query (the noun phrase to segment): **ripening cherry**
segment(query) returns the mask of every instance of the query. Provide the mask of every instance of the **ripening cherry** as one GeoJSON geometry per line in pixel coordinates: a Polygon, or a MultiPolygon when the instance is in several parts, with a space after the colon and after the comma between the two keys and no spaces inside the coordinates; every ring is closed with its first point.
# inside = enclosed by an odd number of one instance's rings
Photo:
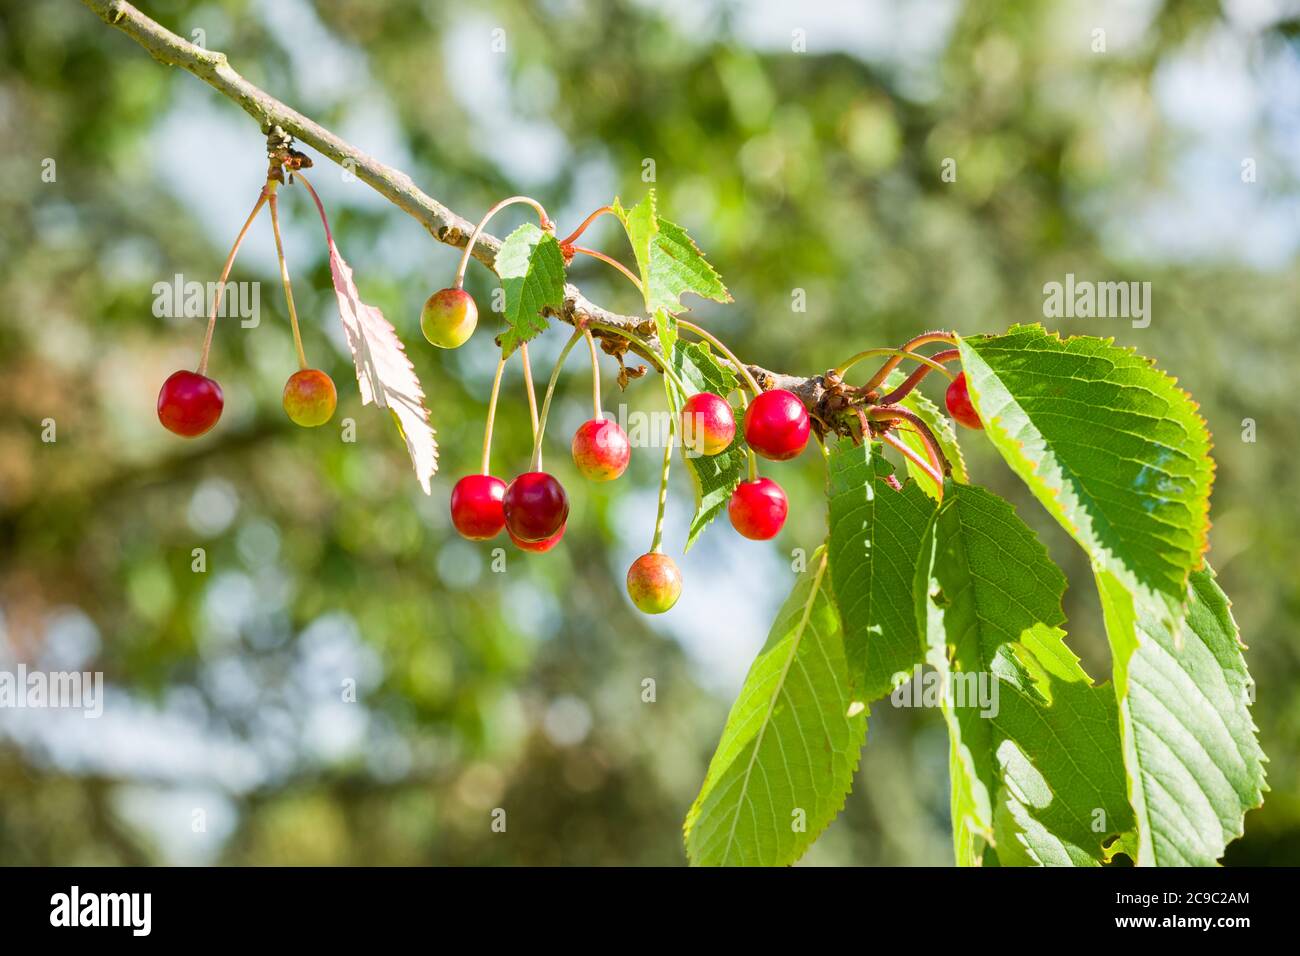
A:
{"type": "Polygon", "coordinates": [[[781,529],[788,514],[788,501],[784,492],[776,481],[763,477],[739,483],[729,502],[728,511],[732,525],[741,535],[752,540],[766,540],[775,537],[781,529]]]}
{"type": "Polygon", "coordinates": [[[431,295],[423,306],[420,322],[423,334],[430,343],[441,348],[451,349],[459,347],[470,338],[477,324],[477,308],[473,298],[461,288],[444,288],[431,295]]]}
{"type": "Polygon", "coordinates": [[[679,598],[682,587],[682,577],[680,571],[671,558],[664,554],[652,551],[641,556],[630,566],[627,575],[627,591],[634,605],[643,613],[652,614],[664,613],[673,607],[679,598]]]}
{"type": "Polygon", "coordinates": [[[573,436],[571,447],[575,464],[581,474],[590,480],[603,482],[616,479],[624,473],[630,461],[630,444],[625,431],[614,421],[607,419],[592,419],[580,426],[573,436]]]}
{"type": "Polygon", "coordinates": [[[517,476],[506,488],[503,498],[503,507],[506,526],[512,538],[522,542],[539,543],[554,536],[564,525],[569,513],[569,503],[563,487],[552,475],[542,472],[529,472],[517,476]]]}
{"type": "Polygon", "coordinates": [[[316,427],[327,423],[334,413],[337,403],[337,395],[335,386],[328,373],[315,369],[303,369],[293,374],[286,382],[282,399],[283,408],[292,422],[303,427],[316,427]]]}
{"type": "Polygon", "coordinates": [[[684,404],[681,413],[681,434],[683,446],[692,453],[705,456],[717,455],[729,447],[735,437],[735,420],[730,404],[716,393],[700,392],[689,397],[684,404]]]}
{"type": "Polygon", "coordinates": [[[946,392],[946,404],[949,414],[960,424],[970,429],[977,430],[982,430],[983,426],[971,400],[967,383],[966,374],[962,371],[950,384],[946,392]]]}
{"type": "Polygon", "coordinates": [[[503,502],[506,486],[504,481],[491,475],[473,474],[461,478],[453,488],[450,500],[450,509],[453,525],[461,536],[470,540],[488,540],[496,536],[505,525],[503,502]]]}
{"type": "Polygon", "coordinates": [[[804,450],[809,440],[811,425],[807,411],[801,400],[789,390],[771,389],[756,396],[747,409],[744,420],[744,431],[746,442],[759,456],[778,461],[794,458],[804,450]]]}
{"type": "Polygon", "coordinates": [[[521,550],[536,553],[543,553],[552,549],[563,538],[567,525],[567,520],[552,536],[541,541],[531,542],[520,539],[507,529],[507,533],[514,544],[521,550]]]}
{"type": "Polygon", "coordinates": [[[179,370],[167,378],[159,392],[157,403],[157,414],[162,425],[170,431],[183,437],[198,437],[212,428],[218,420],[224,407],[223,391],[216,381],[203,375],[186,370],[179,370]]]}

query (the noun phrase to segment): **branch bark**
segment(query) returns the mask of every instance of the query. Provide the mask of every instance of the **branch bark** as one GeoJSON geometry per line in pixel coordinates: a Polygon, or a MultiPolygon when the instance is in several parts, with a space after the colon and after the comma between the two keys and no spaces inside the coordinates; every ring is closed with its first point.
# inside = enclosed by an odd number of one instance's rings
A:
{"type": "MultiPolygon", "coordinates": [[[[437,241],[463,250],[475,226],[417,187],[409,175],[370,156],[248,81],[230,66],[225,54],[200,47],[169,31],[125,0],[82,0],[99,17],[140,44],[157,62],[186,70],[240,106],[268,134],[277,127],[349,171],[423,225],[437,241]]],[[[658,349],[654,321],[644,316],[629,316],[611,312],[588,300],[576,286],[567,283],[563,309],[551,312],[553,317],[574,326],[590,319],[634,334],[658,349]]],[[[785,388],[796,394],[816,414],[828,394],[823,376],[804,377],[788,375],[750,366],[750,371],[764,388],[785,388]]],[[[502,240],[485,232],[480,235],[473,251],[473,257],[495,272],[495,259],[502,240]]],[[[592,330],[595,336],[609,338],[614,333],[592,330]]]]}

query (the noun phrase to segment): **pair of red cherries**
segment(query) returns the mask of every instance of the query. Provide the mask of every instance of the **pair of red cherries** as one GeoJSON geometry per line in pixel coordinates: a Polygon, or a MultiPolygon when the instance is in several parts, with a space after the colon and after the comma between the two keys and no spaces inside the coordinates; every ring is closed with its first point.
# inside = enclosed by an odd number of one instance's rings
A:
{"type": "MultiPolygon", "coordinates": [[[[462,536],[471,540],[490,540],[504,528],[513,542],[524,551],[543,552],[550,550],[563,536],[569,511],[568,497],[559,481],[548,473],[538,471],[521,474],[508,484],[490,474],[465,475],[453,488],[450,504],[452,523],[462,536]]],[[[788,460],[803,452],[811,432],[810,418],[800,399],[788,390],[776,389],[760,393],[748,407],[744,421],[745,440],[755,453],[772,460],[788,460]]],[[[740,482],[727,507],[734,528],[745,537],[755,540],[771,539],[780,531],[788,514],[787,496],[776,482],[764,477],[740,482]]],[[[630,459],[630,445],[623,429],[610,419],[593,419],[583,424],[574,435],[571,449],[576,467],[586,478],[597,481],[614,480],[623,474],[630,459]]],[[[719,395],[703,392],[690,397],[682,409],[682,440],[690,452],[710,456],[726,451],[735,438],[735,421],[730,405],[719,395]]]]}

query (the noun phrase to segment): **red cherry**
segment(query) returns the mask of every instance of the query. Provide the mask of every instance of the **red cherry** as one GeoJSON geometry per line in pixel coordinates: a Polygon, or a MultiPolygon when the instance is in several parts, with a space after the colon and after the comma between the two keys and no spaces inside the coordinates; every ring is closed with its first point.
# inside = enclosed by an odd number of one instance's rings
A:
{"type": "Polygon", "coordinates": [[[593,419],[584,423],[574,434],[571,447],[574,461],[580,473],[592,481],[608,481],[616,479],[624,473],[630,460],[630,445],[626,433],[616,422],[606,419],[593,419]]]}
{"type": "Polygon", "coordinates": [[[506,488],[505,481],[491,475],[473,474],[461,478],[453,488],[450,500],[450,511],[453,525],[462,536],[470,540],[488,540],[496,536],[506,524],[502,501],[506,488]]]}
{"type": "Polygon", "coordinates": [[[304,369],[295,373],[287,380],[282,398],[282,404],[290,420],[303,427],[315,427],[328,423],[334,412],[338,400],[335,386],[328,373],[315,369],[304,369]]]}
{"type": "Polygon", "coordinates": [[[627,574],[627,591],[634,605],[644,613],[653,614],[664,613],[673,607],[679,598],[682,587],[682,576],[676,564],[668,556],[658,552],[650,552],[639,557],[630,567],[627,574]]]}
{"type": "Polygon", "coordinates": [[[560,526],[559,530],[553,535],[545,540],[534,542],[524,541],[516,537],[507,529],[508,534],[514,544],[520,549],[528,552],[543,553],[552,549],[562,538],[567,527],[567,522],[560,526]]]}
{"type": "Polygon", "coordinates": [[[965,373],[961,372],[950,384],[946,392],[946,404],[949,414],[960,424],[970,429],[982,431],[983,425],[971,401],[965,373]]]}
{"type": "Polygon", "coordinates": [[[743,481],[738,485],[729,502],[728,511],[733,527],[744,537],[754,540],[765,540],[773,538],[781,529],[788,514],[788,500],[782,489],[775,481],[765,477],[750,481],[743,481]]]}
{"type": "Polygon", "coordinates": [[[725,451],[733,441],[735,434],[735,420],[730,404],[716,393],[700,392],[689,397],[683,405],[681,416],[681,437],[684,448],[697,455],[712,456],[725,451]]]}
{"type": "Polygon", "coordinates": [[[213,427],[221,415],[224,405],[223,393],[217,382],[205,376],[186,370],[181,370],[172,374],[164,383],[159,393],[157,404],[157,414],[162,425],[174,433],[183,437],[198,437],[213,427]]]}
{"type": "Polygon", "coordinates": [[[787,460],[795,457],[803,451],[809,439],[811,426],[807,411],[800,399],[787,389],[773,389],[761,393],[750,403],[744,419],[744,433],[746,441],[756,454],[772,460],[787,460]]]}
{"type": "Polygon", "coordinates": [[[543,472],[530,472],[519,475],[506,488],[503,498],[504,519],[512,538],[531,543],[542,542],[550,538],[563,527],[569,512],[568,499],[560,483],[552,476],[543,472]]]}

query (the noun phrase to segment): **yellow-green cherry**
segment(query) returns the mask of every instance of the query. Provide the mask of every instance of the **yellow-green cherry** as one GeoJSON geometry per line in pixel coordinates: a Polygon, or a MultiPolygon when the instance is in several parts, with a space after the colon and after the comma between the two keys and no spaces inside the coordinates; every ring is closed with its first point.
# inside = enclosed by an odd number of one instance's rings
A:
{"type": "Polygon", "coordinates": [[[682,576],[676,564],[666,555],[656,551],[641,555],[630,567],[627,574],[627,591],[636,608],[646,614],[661,614],[672,608],[679,598],[682,587],[682,576]]]}
{"type": "Polygon", "coordinates": [[[435,346],[448,349],[457,348],[466,342],[474,332],[478,316],[476,304],[471,296],[461,288],[445,288],[436,292],[427,299],[421,313],[421,329],[426,339],[435,346]]]}
{"type": "Polygon", "coordinates": [[[291,376],[286,383],[283,394],[283,407],[290,420],[303,427],[316,427],[329,422],[336,408],[337,395],[335,386],[328,374],[318,369],[302,369],[291,376]]]}

